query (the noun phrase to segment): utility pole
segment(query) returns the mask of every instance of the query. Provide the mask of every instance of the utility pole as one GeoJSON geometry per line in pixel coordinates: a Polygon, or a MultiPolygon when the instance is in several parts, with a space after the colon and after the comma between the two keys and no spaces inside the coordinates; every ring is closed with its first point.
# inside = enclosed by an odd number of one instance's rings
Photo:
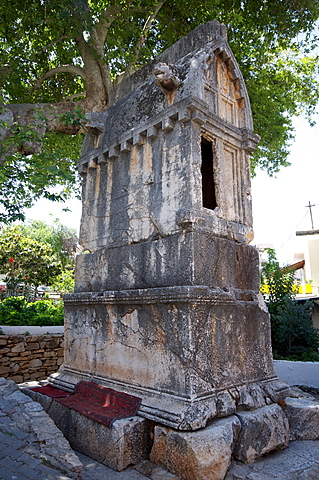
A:
{"type": "Polygon", "coordinates": [[[310,200],[308,204],[306,207],[309,208],[311,220],[312,230],[314,230],[314,225],[313,221],[312,208],[313,206],[314,208],[315,204],[311,205],[310,200]]]}
{"type": "Polygon", "coordinates": [[[317,204],[311,204],[310,200],[307,206],[306,204],[306,208],[309,208],[310,215],[311,221],[311,225],[312,229],[311,230],[303,231],[297,231],[296,234],[298,236],[303,236],[319,234],[319,230],[315,230],[314,227],[313,215],[312,211],[312,207],[319,205],[317,204]]]}

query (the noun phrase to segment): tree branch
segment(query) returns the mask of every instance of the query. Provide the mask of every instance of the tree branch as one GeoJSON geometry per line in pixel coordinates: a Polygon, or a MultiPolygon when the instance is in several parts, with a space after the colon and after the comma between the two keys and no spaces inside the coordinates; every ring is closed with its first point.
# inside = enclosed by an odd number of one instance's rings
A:
{"type": "MultiPolygon", "coordinates": [[[[104,100],[108,103],[107,99],[110,91],[111,85],[110,75],[109,73],[108,66],[104,59],[103,44],[100,44],[96,33],[93,28],[90,39],[86,42],[82,36],[80,36],[75,39],[81,54],[84,65],[84,69],[86,73],[86,80],[85,84],[86,94],[92,98],[92,84],[96,84],[94,86],[95,94],[98,95],[96,90],[99,90],[101,95],[102,90],[104,90],[102,104],[104,100]]],[[[102,108],[105,109],[106,105],[102,108]]]]}
{"type": "Polygon", "coordinates": [[[36,82],[32,88],[30,92],[31,94],[35,89],[40,88],[40,87],[45,80],[57,74],[62,73],[68,73],[76,75],[80,75],[85,81],[85,73],[83,68],[75,65],[62,65],[58,67],[52,69],[47,72],[39,79],[36,82]]]}
{"type": "Polygon", "coordinates": [[[128,77],[133,73],[135,64],[139,56],[153,22],[155,19],[158,13],[164,4],[166,0],[161,0],[157,5],[153,13],[149,15],[146,21],[142,30],[142,33],[137,42],[135,46],[133,54],[132,59],[127,66],[123,76],[122,75],[121,81],[128,77]]]}
{"type": "Polygon", "coordinates": [[[62,40],[66,39],[70,39],[70,36],[66,35],[63,35],[61,36],[55,40],[54,40],[48,44],[42,49],[38,52],[37,51],[36,55],[39,55],[50,48],[52,46],[56,44],[62,40]]]}
{"type": "Polygon", "coordinates": [[[120,6],[109,5],[101,14],[99,20],[96,24],[93,30],[95,33],[97,38],[94,41],[98,40],[99,45],[104,45],[107,34],[109,28],[116,19],[117,16],[121,10],[120,6]]]}
{"type": "Polygon", "coordinates": [[[46,132],[57,132],[71,135],[75,135],[81,129],[81,125],[75,122],[67,123],[63,118],[66,114],[74,112],[75,107],[81,107],[83,113],[92,110],[92,105],[86,105],[85,100],[73,101],[66,101],[54,104],[15,104],[3,105],[0,114],[0,167],[6,162],[8,157],[16,152],[26,155],[40,152],[42,147],[42,139],[46,132]]]}
{"type": "Polygon", "coordinates": [[[83,97],[86,96],[86,92],[78,92],[80,93],[73,94],[66,97],[64,97],[63,101],[72,101],[77,98],[79,97],[83,97]]]}

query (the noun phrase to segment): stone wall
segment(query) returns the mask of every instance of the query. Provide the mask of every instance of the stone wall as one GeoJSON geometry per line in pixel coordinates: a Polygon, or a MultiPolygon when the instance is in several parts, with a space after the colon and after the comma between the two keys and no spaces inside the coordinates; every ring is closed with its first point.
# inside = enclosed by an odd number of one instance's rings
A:
{"type": "Polygon", "coordinates": [[[63,358],[64,352],[63,348],[64,334],[47,334],[45,335],[0,335],[0,376],[14,381],[18,383],[26,381],[46,379],[51,374],[57,371],[59,367],[63,362],[63,358]]]}

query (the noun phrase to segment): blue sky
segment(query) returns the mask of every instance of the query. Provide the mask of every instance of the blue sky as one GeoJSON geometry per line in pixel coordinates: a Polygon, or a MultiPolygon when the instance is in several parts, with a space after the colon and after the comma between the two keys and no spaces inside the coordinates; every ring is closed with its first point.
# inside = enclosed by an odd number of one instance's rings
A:
{"type": "MultiPolygon", "coordinates": [[[[319,228],[319,113],[316,117],[318,126],[310,127],[307,121],[302,118],[295,119],[294,123],[297,133],[296,138],[291,147],[291,153],[289,159],[292,165],[283,169],[275,178],[269,178],[266,173],[259,171],[256,178],[252,180],[252,190],[254,225],[255,238],[252,244],[271,246],[276,250],[277,256],[281,263],[293,263],[293,253],[298,250],[295,234],[296,230],[306,230],[311,228],[309,209],[305,207],[309,201],[317,206],[313,207],[314,228],[319,228]]],[[[81,213],[81,205],[79,201],[67,202],[73,212],[69,213],[62,212],[63,206],[42,200],[26,213],[28,218],[39,219],[48,222],[53,219],[58,218],[64,224],[72,228],[79,228],[81,213]]]]}

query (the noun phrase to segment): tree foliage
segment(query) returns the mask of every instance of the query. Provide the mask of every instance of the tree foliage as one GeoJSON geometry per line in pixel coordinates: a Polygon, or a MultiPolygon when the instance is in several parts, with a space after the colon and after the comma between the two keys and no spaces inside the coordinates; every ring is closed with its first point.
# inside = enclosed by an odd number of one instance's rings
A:
{"type": "Polygon", "coordinates": [[[313,305],[311,301],[300,302],[295,299],[296,293],[294,271],[286,267],[280,267],[273,249],[267,249],[268,257],[268,261],[262,265],[261,276],[262,292],[268,292],[264,295],[271,319],[271,329],[273,353],[276,358],[283,358],[297,360],[319,360],[318,350],[319,346],[319,333],[314,327],[311,314],[313,305]]]}
{"type": "Polygon", "coordinates": [[[201,23],[217,18],[228,26],[229,42],[246,80],[251,100],[256,132],[262,137],[253,159],[253,169],[258,164],[271,174],[287,163],[289,144],[294,136],[290,116],[302,113],[311,116],[317,102],[319,90],[317,77],[318,59],[310,54],[317,39],[310,34],[319,15],[318,0],[268,0],[264,1],[210,0],[203,2],[191,0],[112,0],[32,0],[22,3],[18,0],[8,0],[0,5],[0,82],[4,105],[2,113],[2,137],[3,141],[0,182],[1,190],[9,193],[0,196],[0,203],[7,212],[3,212],[0,220],[8,221],[23,215],[19,206],[26,207],[42,194],[53,199],[64,199],[74,187],[74,160],[79,155],[78,142],[73,136],[83,129],[82,115],[90,111],[102,111],[112,103],[111,92],[112,82],[119,81],[201,23]],[[53,140],[50,132],[67,133],[70,138],[53,140]],[[80,108],[83,113],[74,117],[72,112],[80,108]],[[23,193],[24,176],[27,189],[23,193]],[[61,185],[57,193],[53,187],[61,185]]]}
{"type": "MultiPolygon", "coordinates": [[[[77,231],[64,225],[56,218],[51,225],[42,221],[32,220],[22,223],[17,223],[14,228],[14,231],[23,236],[38,242],[46,244],[51,250],[56,262],[60,265],[61,271],[69,270],[74,271],[74,265],[75,255],[78,243],[77,231]]],[[[12,227],[8,227],[3,230],[4,235],[7,231],[11,231],[12,227]]]]}
{"type": "Polygon", "coordinates": [[[48,284],[60,273],[61,269],[55,260],[52,250],[48,245],[34,240],[21,234],[16,226],[13,226],[0,235],[0,273],[5,275],[5,280],[9,293],[13,293],[19,284],[25,284],[35,286],[35,297],[37,288],[40,284],[48,284]]]}
{"type": "Polygon", "coordinates": [[[270,307],[280,305],[287,297],[290,301],[295,298],[295,291],[294,287],[295,281],[294,277],[296,273],[292,270],[287,268],[281,268],[277,260],[275,250],[267,247],[266,251],[268,256],[267,262],[262,263],[261,276],[261,285],[268,287],[265,289],[267,302],[270,307]]]}
{"type": "MultiPolygon", "coordinates": [[[[32,220],[3,228],[0,234],[0,273],[5,274],[9,285],[9,294],[15,290],[16,285],[21,284],[37,287],[42,284],[50,286],[54,291],[62,293],[74,291],[74,276],[75,256],[78,244],[77,231],[64,225],[56,218],[52,224],[48,224],[42,221],[32,220]],[[33,269],[31,275],[29,269],[33,269]]],[[[37,290],[34,290],[34,297],[37,290]]]]}
{"type": "Polygon", "coordinates": [[[16,294],[18,285],[28,285],[34,287],[34,298],[36,294],[37,288],[40,284],[60,286],[60,291],[72,291],[74,284],[74,262],[77,245],[77,236],[75,230],[66,227],[57,220],[51,226],[41,221],[32,220],[26,223],[22,223],[7,227],[2,230],[0,236],[0,273],[5,275],[9,295],[16,294]]]}
{"type": "Polygon", "coordinates": [[[80,154],[81,135],[72,137],[59,133],[48,133],[44,139],[42,151],[29,156],[23,155],[17,152],[9,156],[0,168],[0,224],[24,219],[24,209],[29,208],[40,198],[63,202],[74,194],[79,197],[79,180],[76,171],[76,160],[80,154]]]}

